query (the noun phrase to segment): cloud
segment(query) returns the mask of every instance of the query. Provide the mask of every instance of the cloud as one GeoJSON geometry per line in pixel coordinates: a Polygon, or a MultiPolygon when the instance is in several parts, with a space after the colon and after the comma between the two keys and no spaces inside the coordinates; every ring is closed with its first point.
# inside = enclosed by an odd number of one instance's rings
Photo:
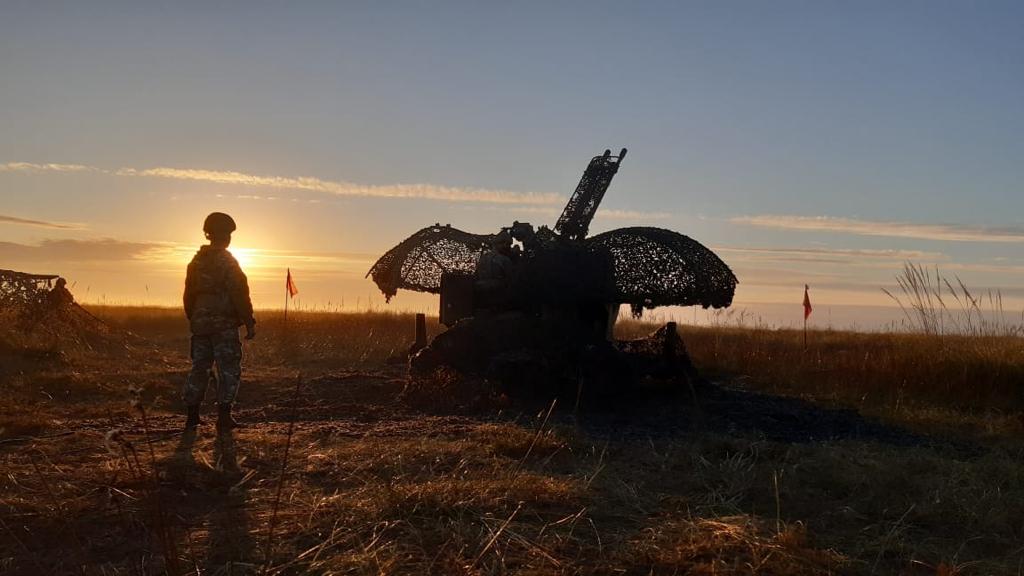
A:
{"type": "MultiPolygon", "coordinates": [[[[460,187],[425,184],[366,185],[337,180],[326,180],[314,177],[295,177],[254,174],[232,171],[163,167],[143,168],[124,167],[114,170],[75,164],[40,164],[21,162],[10,162],[0,165],[0,172],[89,172],[128,177],[143,177],[206,183],[216,185],[234,185],[275,190],[306,191],[342,197],[358,197],[419,199],[482,204],[513,205],[518,212],[543,214],[557,217],[568,197],[560,194],[540,192],[522,192],[471,187],[460,187]]],[[[671,213],[612,209],[599,209],[595,216],[599,219],[643,221],[664,220],[672,217],[671,213]]],[[[238,194],[237,198],[255,200],[279,200],[277,196],[262,194],[238,194]]],[[[287,200],[298,201],[297,197],[287,200]]]]}
{"type": "MultiPolygon", "coordinates": [[[[595,219],[610,220],[639,221],[652,221],[663,220],[671,218],[673,214],[666,212],[650,212],[599,208],[595,215],[595,219]]],[[[548,217],[552,226],[562,212],[562,208],[551,206],[515,206],[511,207],[488,207],[483,209],[492,211],[503,210],[518,214],[533,214],[548,217]]]]}
{"type": "Polygon", "coordinates": [[[663,220],[671,218],[673,214],[666,212],[649,212],[628,210],[608,209],[599,209],[594,217],[599,219],[620,220],[647,221],[656,220],[663,220]]]}
{"type": "Polygon", "coordinates": [[[941,266],[940,272],[954,271],[954,273],[965,272],[994,273],[999,274],[1024,274],[1024,265],[1009,263],[948,263],[941,266]]]}
{"type": "MultiPolygon", "coordinates": [[[[197,245],[169,242],[135,242],[106,238],[102,239],[48,239],[34,245],[0,241],[0,261],[7,267],[29,271],[66,274],[86,270],[122,270],[126,279],[134,278],[141,272],[184,276],[186,265],[197,251],[197,245]]],[[[277,278],[288,267],[301,270],[304,277],[337,276],[363,277],[365,270],[380,256],[375,254],[340,252],[311,252],[288,250],[277,250],[232,246],[230,250],[243,266],[250,278],[277,278]]]]}
{"type": "Polygon", "coordinates": [[[29,219],[22,218],[0,214],[0,223],[7,223],[32,226],[55,229],[64,229],[73,230],[86,228],[84,225],[76,223],[69,223],[53,222],[29,219]]]}
{"type": "Polygon", "coordinates": [[[106,172],[105,170],[88,166],[76,164],[68,164],[50,163],[42,164],[22,162],[9,162],[0,165],[0,172],[102,172],[106,172]]]}
{"type": "Polygon", "coordinates": [[[163,249],[164,244],[149,242],[128,242],[108,238],[109,239],[84,240],[76,239],[44,240],[36,245],[7,242],[0,242],[0,261],[35,264],[127,261],[144,258],[155,251],[163,249]]]}
{"type": "Polygon", "coordinates": [[[561,195],[550,193],[518,192],[470,187],[457,187],[422,184],[366,185],[342,181],[325,180],[313,177],[293,177],[260,175],[229,171],[158,167],[146,169],[122,168],[113,173],[119,176],[148,177],[192,181],[223,185],[241,185],[271,189],[308,191],[346,197],[367,197],[420,199],[480,203],[542,205],[555,204],[565,201],[561,195]]]}
{"type": "Polygon", "coordinates": [[[865,236],[875,236],[965,242],[1018,243],[1024,242],[1024,227],[985,227],[954,224],[924,224],[894,221],[876,221],[824,216],[766,215],[732,217],[728,221],[738,224],[768,228],[790,230],[836,232],[865,236]]]}
{"type": "MultiPolygon", "coordinates": [[[[284,190],[308,191],[346,197],[367,197],[420,199],[462,202],[500,204],[548,205],[561,203],[566,200],[561,194],[534,192],[521,192],[472,187],[462,187],[422,184],[367,185],[305,176],[297,177],[262,175],[231,171],[165,167],[143,168],[125,167],[113,170],[77,164],[9,162],[0,165],[0,172],[28,172],[32,173],[51,172],[89,172],[128,177],[145,177],[200,182],[218,185],[237,185],[284,190]]],[[[249,195],[255,199],[261,199],[259,195],[249,195]]]]}
{"type": "Polygon", "coordinates": [[[834,263],[847,263],[861,261],[877,262],[934,261],[946,259],[946,255],[940,252],[893,249],[842,249],[820,248],[796,248],[782,247],[770,248],[750,247],[716,246],[712,250],[725,253],[732,253],[758,260],[834,263]]]}

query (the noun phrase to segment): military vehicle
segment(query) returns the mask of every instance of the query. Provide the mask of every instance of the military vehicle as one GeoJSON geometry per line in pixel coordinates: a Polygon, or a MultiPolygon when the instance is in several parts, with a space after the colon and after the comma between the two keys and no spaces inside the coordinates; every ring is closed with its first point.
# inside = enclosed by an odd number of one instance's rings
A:
{"type": "Polygon", "coordinates": [[[542,392],[568,384],[575,389],[583,379],[601,396],[643,378],[695,377],[695,372],[672,322],[642,341],[616,341],[612,333],[621,305],[628,305],[636,318],[646,310],[662,306],[696,306],[722,308],[731,304],[737,283],[734,273],[716,254],[693,239],[668,229],[649,227],[620,228],[588,237],[589,227],[612,180],[626,156],[626,148],[616,156],[609,150],[591,160],[553,229],[517,221],[493,234],[474,234],[440,223],[423,228],[381,256],[367,273],[389,301],[399,289],[440,294],[440,321],[448,328],[410,358],[411,372],[424,374],[442,366],[499,380],[512,392],[542,392]],[[484,254],[509,238],[516,244],[507,255],[510,272],[496,289],[493,279],[483,283],[477,268],[484,254]]]}

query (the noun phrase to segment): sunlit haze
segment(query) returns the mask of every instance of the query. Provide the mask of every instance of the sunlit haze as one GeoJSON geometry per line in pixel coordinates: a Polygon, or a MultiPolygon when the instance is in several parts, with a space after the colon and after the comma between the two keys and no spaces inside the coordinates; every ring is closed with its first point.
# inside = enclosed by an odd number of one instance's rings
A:
{"type": "MultiPolygon", "coordinates": [[[[138,3],[10,3],[0,13],[0,268],[63,275],[80,302],[179,306],[186,264],[204,240],[200,225],[210,211],[228,212],[239,224],[230,249],[248,274],[256,308],[281,308],[285,302],[285,270],[291,268],[300,291],[289,307],[437,311],[436,296],[402,292],[388,304],[365,274],[377,257],[417,229],[438,222],[486,234],[517,220],[552,226],[591,156],[624,146],[630,150],[596,217],[591,233],[637,224],[675,229],[714,249],[739,277],[734,311],[781,326],[800,322],[804,283],[816,304],[811,324],[878,328],[902,317],[886,293],[906,261],[936,267],[980,293],[998,290],[1012,315],[1024,311],[1024,73],[1024,8],[1016,2],[483,3],[457,2],[324,3],[320,6],[171,4],[143,9],[138,3]]],[[[707,311],[662,310],[684,321],[708,321],[707,311]]]]}

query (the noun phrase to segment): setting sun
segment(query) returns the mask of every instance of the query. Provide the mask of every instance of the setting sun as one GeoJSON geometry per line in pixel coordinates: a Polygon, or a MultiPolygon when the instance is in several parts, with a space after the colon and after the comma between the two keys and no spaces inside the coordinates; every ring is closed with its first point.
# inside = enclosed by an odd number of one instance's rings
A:
{"type": "Polygon", "coordinates": [[[243,270],[253,269],[266,266],[266,262],[260,256],[260,250],[253,248],[249,248],[230,246],[229,251],[239,263],[243,270]]]}

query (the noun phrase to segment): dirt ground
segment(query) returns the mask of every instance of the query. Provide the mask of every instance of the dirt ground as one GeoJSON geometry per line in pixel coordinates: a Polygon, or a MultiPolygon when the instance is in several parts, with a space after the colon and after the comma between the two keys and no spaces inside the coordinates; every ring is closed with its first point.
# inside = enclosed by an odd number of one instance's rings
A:
{"type": "Polygon", "coordinates": [[[1020,574],[1024,565],[1024,448],[1019,441],[928,433],[805,400],[768,395],[726,378],[687,390],[640,389],[612,408],[572,411],[572,399],[526,404],[502,397],[479,398],[456,382],[437,380],[437,401],[409,400],[404,365],[395,362],[410,339],[411,319],[402,316],[354,317],[335,315],[261,324],[258,340],[246,345],[246,370],[236,415],[244,427],[223,435],[215,432],[209,407],[197,433],[184,434],[179,394],[188,365],[186,335],[174,314],[135,312],[102,316],[117,336],[68,351],[50,344],[28,347],[6,344],[2,373],[7,397],[1,416],[0,572],[7,574],[335,574],[339,573],[414,574],[1020,574]]]}

